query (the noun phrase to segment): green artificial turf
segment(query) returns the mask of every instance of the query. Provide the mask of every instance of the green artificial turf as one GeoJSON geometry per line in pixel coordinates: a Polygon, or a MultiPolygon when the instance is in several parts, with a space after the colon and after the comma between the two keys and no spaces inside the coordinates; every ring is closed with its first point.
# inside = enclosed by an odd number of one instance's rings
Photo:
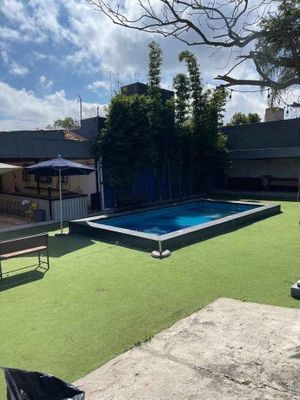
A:
{"type": "MultiPolygon", "coordinates": [[[[31,270],[4,280],[0,285],[0,365],[48,372],[70,381],[85,375],[116,355],[152,336],[159,331],[220,297],[226,297],[287,307],[300,307],[300,302],[290,297],[290,287],[300,276],[300,229],[299,225],[300,209],[297,203],[281,202],[283,213],[240,229],[176,251],[169,258],[162,260],[153,259],[146,253],[96,241],[84,236],[54,237],[50,238],[51,269],[43,276],[31,270]]],[[[7,261],[4,265],[6,270],[32,263],[37,259],[26,257],[7,261]]],[[[0,378],[0,399],[5,399],[3,373],[0,378]]]]}

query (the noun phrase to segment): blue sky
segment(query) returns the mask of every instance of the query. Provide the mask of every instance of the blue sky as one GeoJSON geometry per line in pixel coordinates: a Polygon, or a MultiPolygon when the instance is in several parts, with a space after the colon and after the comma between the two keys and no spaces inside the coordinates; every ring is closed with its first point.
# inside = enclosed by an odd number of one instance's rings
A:
{"type": "MultiPolygon", "coordinates": [[[[95,116],[98,105],[102,113],[110,98],[110,76],[114,92],[121,85],[136,81],[147,82],[147,44],[153,37],[138,32],[117,27],[101,14],[92,9],[86,0],[0,0],[0,130],[43,128],[57,119],[69,115],[78,120],[78,94],[83,98],[83,117],[95,116]]],[[[178,54],[184,47],[177,41],[156,36],[153,38],[159,42],[164,52],[163,75],[163,87],[171,88],[174,74],[185,69],[177,60],[178,54]]],[[[193,48],[198,56],[204,82],[210,86],[218,83],[212,79],[218,74],[223,72],[228,62],[228,55],[221,52],[214,56],[211,48],[193,48]]],[[[262,114],[266,105],[266,97],[259,94],[250,94],[235,93],[227,108],[227,120],[235,111],[256,112],[262,114]]],[[[242,76],[252,77],[254,73],[250,66],[242,66],[238,73],[242,76]]],[[[125,7],[131,8],[133,0],[124,0],[125,7]]]]}

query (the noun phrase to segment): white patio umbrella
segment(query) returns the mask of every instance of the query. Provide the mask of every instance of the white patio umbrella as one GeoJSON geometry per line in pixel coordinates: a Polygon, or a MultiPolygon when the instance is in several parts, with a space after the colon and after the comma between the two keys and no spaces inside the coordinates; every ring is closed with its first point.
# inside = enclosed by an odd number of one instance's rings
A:
{"type": "Polygon", "coordinates": [[[8,172],[11,172],[19,169],[23,167],[8,164],[4,163],[0,163],[0,175],[2,175],[8,172]]]}

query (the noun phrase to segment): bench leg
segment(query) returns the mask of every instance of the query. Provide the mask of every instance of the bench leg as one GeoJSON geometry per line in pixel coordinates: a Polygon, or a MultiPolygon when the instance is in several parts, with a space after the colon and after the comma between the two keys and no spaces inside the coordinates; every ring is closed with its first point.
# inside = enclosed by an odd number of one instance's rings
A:
{"type": "Polygon", "coordinates": [[[2,271],[1,260],[0,263],[0,280],[2,280],[2,271]]]}
{"type": "Polygon", "coordinates": [[[40,252],[38,252],[38,256],[39,268],[41,265],[40,252]]]}
{"type": "Polygon", "coordinates": [[[47,269],[51,268],[50,267],[49,254],[48,246],[47,248],[47,264],[48,268],[47,269]]]}

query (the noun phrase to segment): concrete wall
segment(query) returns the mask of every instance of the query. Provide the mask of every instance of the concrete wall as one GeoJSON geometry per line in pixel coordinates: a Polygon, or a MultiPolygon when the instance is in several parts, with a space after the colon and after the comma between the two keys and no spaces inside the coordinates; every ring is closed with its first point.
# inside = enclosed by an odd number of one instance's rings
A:
{"type": "Polygon", "coordinates": [[[269,175],[275,178],[297,178],[300,170],[300,158],[290,158],[288,159],[279,159],[257,160],[233,160],[230,164],[226,169],[225,174],[231,177],[258,178],[265,175],[269,175]]]}
{"type": "Polygon", "coordinates": [[[282,108],[277,107],[275,108],[267,108],[265,111],[265,119],[264,117],[265,122],[276,121],[280,120],[284,120],[284,109],[282,108]]]}
{"type": "Polygon", "coordinates": [[[229,152],[229,157],[230,163],[225,170],[225,176],[234,179],[225,180],[225,186],[229,181],[232,187],[238,187],[243,188],[243,185],[249,185],[249,188],[259,188],[261,184],[261,177],[266,175],[281,179],[284,178],[292,178],[297,179],[300,171],[300,118],[296,119],[250,124],[228,127],[224,129],[228,136],[228,141],[227,145],[229,152]]]}
{"type": "Polygon", "coordinates": [[[81,121],[81,127],[78,129],[73,131],[80,135],[86,138],[90,139],[96,137],[104,126],[105,120],[105,118],[101,117],[97,116],[99,117],[96,117],[85,119],[81,121]]]}
{"type": "Polygon", "coordinates": [[[36,160],[56,158],[58,154],[61,154],[64,158],[77,159],[88,159],[93,157],[90,143],[86,141],[82,142],[67,140],[64,139],[63,131],[18,131],[14,132],[0,132],[0,159],[6,160],[9,164],[9,160],[23,159],[36,160]]]}
{"type": "Polygon", "coordinates": [[[278,148],[300,146],[300,118],[295,119],[260,123],[247,124],[229,127],[225,127],[224,131],[228,136],[227,146],[229,151],[244,149],[257,149],[278,148]]]}

